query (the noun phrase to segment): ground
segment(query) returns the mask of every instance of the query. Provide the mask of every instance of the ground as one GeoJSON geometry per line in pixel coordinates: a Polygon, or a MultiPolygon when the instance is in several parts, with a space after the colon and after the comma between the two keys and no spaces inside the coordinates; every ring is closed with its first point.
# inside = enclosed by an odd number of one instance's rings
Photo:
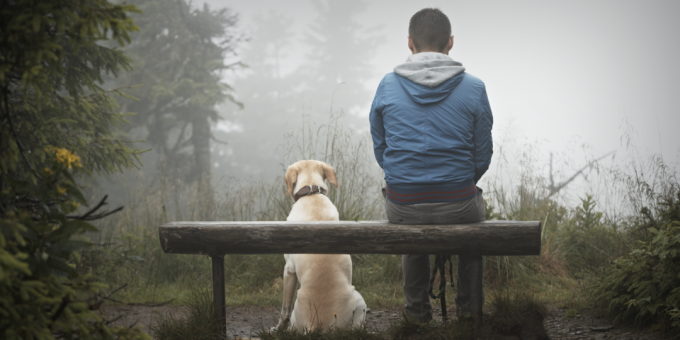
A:
{"type": "Polygon", "coordinates": [[[552,316],[546,320],[545,326],[550,339],[606,339],[629,340],[669,340],[672,338],[666,334],[660,334],[660,332],[653,332],[649,329],[641,330],[633,326],[612,326],[611,320],[600,318],[587,312],[582,315],[577,315],[571,319],[566,316],[568,310],[562,309],[552,308],[552,316]],[[609,327],[613,328],[606,331],[609,327]]]}
{"type": "MultiPolygon", "coordinates": [[[[246,337],[253,334],[262,329],[267,329],[278,324],[280,308],[271,306],[242,306],[238,307],[227,307],[227,327],[230,338],[237,336],[246,337]]],[[[159,315],[177,314],[183,315],[188,312],[187,307],[175,306],[159,306],[155,307],[143,306],[104,306],[100,309],[106,319],[119,319],[112,324],[119,326],[141,325],[144,332],[150,332],[150,327],[159,315]]],[[[369,329],[377,331],[385,329],[395,320],[401,316],[401,307],[377,307],[368,312],[367,325],[369,329]]]]}
{"type": "MultiPolygon", "coordinates": [[[[546,331],[551,339],[607,339],[630,340],[670,340],[670,336],[647,330],[639,330],[634,327],[615,326],[605,331],[601,330],[611,327],[611,321],[586,314],[568,318],[566,309],[551,307],[551,315],[545,322],[546,331]]],[[[263,328],[267,329],[278,322],[280,307],[240,306],[238,307],[227,307],[227,325],[230,338],[238,336],[247,338],[263,328]]],[[[128,326],[133,324],[140,325],[146,332],[150,331],[149,327],[159,315],[167,315],[171,313],[181,315],[187,313],[187,308],[179,306],[103,306],[101,311],[108,320],[118,318],[114,325],[128,326]]],[[[394,321],[401,317],[402,308],[398,306],[392,307],[378,307],[372,308],[367,315],[367,327],[371,330],[379,331],[385,329],[394,321]]],[[[441,310],[435,309],[435,319],[441,318],[441,310]]],[[[522,340],[517,337],[506,337],[506,340],[522,340]]],[[[448,316],[454,315],[451,309],[448,316]]]]}

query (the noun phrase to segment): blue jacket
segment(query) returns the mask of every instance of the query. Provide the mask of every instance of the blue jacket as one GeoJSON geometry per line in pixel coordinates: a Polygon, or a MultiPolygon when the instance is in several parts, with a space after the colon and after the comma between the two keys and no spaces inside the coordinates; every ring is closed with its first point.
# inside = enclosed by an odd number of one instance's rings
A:
{"type": "Polygon", "coordinates": [[[471,198],[476,194],[476,184],[489,167],[492,154],[492,139],[491,132],[493,119],[484,83],[472,75],[463,72],[454,76],[435,87],[421,85],[394,73],[387,74],[382,80],[377,90],[370,112],[370,122],[375,156],[378,163],[384,171],[388,198],[396,204],[407,204],[456,201],[471,198]]]}

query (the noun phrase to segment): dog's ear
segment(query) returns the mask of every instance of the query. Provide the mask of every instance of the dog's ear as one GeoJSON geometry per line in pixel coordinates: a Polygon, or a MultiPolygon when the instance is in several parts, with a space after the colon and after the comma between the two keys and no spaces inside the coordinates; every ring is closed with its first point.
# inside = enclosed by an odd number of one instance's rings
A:
{"type": "Polygon", "coordinates": [[[285,175],[285,182],[287,186],[287,195],[289,196],[291,195],[297,181],[298,173],[298,169],[292,165],[288,167],[288,168],[285,175]]]}
{"type": "Polygon", "coordinates": [[[324,174],[324,178],[328,180],[329,183],[333,184],[336,188],[338,187],[338,183],[335,170],[329,165],[325,163],[322,163],[322,167],[324,174]]]}

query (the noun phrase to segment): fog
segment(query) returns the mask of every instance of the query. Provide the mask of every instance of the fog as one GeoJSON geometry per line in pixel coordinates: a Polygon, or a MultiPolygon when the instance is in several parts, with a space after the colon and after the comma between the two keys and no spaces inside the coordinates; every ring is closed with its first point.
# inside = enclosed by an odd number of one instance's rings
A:
{"type": "MultiPolygon", "coordinates": [[[[367,130],[370,101],[380,79],[409,55],[406,41],[409,17],[423,7],[438,7],[450,17],[455,41],[451,56],[465,65],[468,72],[480,78],[486,83],[495,119],[494,136],[497,141],[508,140],[536,142],[543,154],[570,150],[574,159],[621,149],[621,136],[631,127],[639,150],[646,154],[660,153],[668,163],[677,165],[680,140],[677,129],[680,124],[677,95],[680,91],[680,49],[673,35],[680,30],[680,22],[675,20],[680,10],[680,4],[672,1],[641,2],[625,1],[576,1],[566,2],[512,1],[484,1],[468,2],[446,1],[415,2],[405,1],[343,1],[343,5],[333,9],[336,23],[356,26],[333,28],[347,35],[334,35],[335,41],[327,41],[329,46],[310,46],[309,37],[319,31],[312,27],[330,23],[321,11],[333,5],[326,2],[300,1],[212,1],[208,4],[216,7],[229,6],[241,15],[240,25],[249,38],[240,51],[239,58],[251,67],[240,72],[224,75],[236,90],[237,98],[245,104],[243,111],[227,106],[220,109],[227,120],[218,126],[234,144],[219,163],[236,167],[246,163],[251,172],[255,164],[244,158],[253,150],[237,150],[239,135],[258,134],[259,140],[278,139],[277,135],[262,136],[257,131],[271,131],[267,125],[285,122],[288,128],[300,123],[302,113],[322,113],[330,109],[324,106],[335,93],[336,105],[345,111],[347,123],[359,130],[367,130]],[[272,84],[259,84],[250,88],[250,78],[268,71],[271,78],[288,79],[282,86],[298,97],[289,103],[270,101],[275,107],[260,108],[259,101],[267,95],[259,90],[272,84]],[[337,73],[341,87],[330,82],[306,95],[303,82],[296,83],[296,74],[308,72],[312,66],[337,73]],[[353,79],[351,69],[313,58],[318,49],[331,50],[335,61],[357,60],[357,54],[365,58],[365,72],[353,79]],[[245,116],[256,114],[258,110],[268,111],[271,115],[252,127],[245,116]],[[274,27],[273,18],[282,21],[283,30],[267,30],[274,27]]],[[[257,150],[260,164],[264,169],[272,165],[264,163],[274,150],[257,150]]],[[[230,167],[218,166],[221,171],[239,171],[230,167]]]]}
{"type": "MultiPolygon", "coordinates": [[[[409,18],[423,7],[438,7],[450,17],[455,46],[450,55],[486,84],[495,122],[493,132],[496,153],[512,159],[509,163],[500,163],[496,155],[492,161],[491,173],[502,171],[498,166],[520,166],[512,162],[513,156],[529,150],[538,173],[548,175],[550,153],[555,155],[556,180],[563,180],[593,159],[614,151],[614,155],[601,160],[606,163],[623,158],[631,139],[640,157],[661,154],[666,163],[678,170],[680,155],[680,116],[677,109],[680,90],[680,48],[674,35],[680,31],[680,4],[676,1],[580,1],[558,2],[528,1],[338,1],[208,0],[207,4],[213,9],[226,7],[240,16],[236,28],[244,37],[227,63],[240,62],[244,65],[222,73],[223,80],[232,87],[234,97],[243,107],[228,101],[216,107],[221,119],[211,127],[215,135],[227,144],[210,144],[213,178],[233,177],[269,180],[282,173],[284,159],[281,144],[285,134],[299,128],[304,118],[324,125],[332,111],[343,116],[342,123],[359,134],[368,131],[368,116],[371,100],[381,78],[411,54],[406,45],[409,18]]],[[[570,187],[576,196],[590,189],[591,183],[583,178],[570,187]]],[[[202,8],[202,1],[193,1],[192,6],[202,8]]]]}

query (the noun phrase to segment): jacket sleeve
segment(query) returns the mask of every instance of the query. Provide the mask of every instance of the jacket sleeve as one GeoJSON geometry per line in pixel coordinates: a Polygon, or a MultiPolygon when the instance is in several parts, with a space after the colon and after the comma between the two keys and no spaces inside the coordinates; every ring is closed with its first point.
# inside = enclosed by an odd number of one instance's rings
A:
{"type": "Polygon", "coordinates": [[[383,83],[381,82],[376,92],[373,102],[371,106],[369,118],[370,122],[370,130],[373,142],[373,146],[375,157],[380,167],[383,168],[383,156],[387,146],[385,136],[385,131],[383,123],[383,117],[382,113],[384,106],[382,103],[382,91],[383,83]]]}
{"type": "Polygon", "coordinates": [[[475,176],[474,180],[476,184],[488,169],[490,164],[493,151],[493,145],[491,132],[493,123],[493,118],[485,87],[484,87],[480,96],[480,101],[477,115],[475,120],[473,140],[474,144],[474,152],[473,156],[475,167],[475,176]]]}

